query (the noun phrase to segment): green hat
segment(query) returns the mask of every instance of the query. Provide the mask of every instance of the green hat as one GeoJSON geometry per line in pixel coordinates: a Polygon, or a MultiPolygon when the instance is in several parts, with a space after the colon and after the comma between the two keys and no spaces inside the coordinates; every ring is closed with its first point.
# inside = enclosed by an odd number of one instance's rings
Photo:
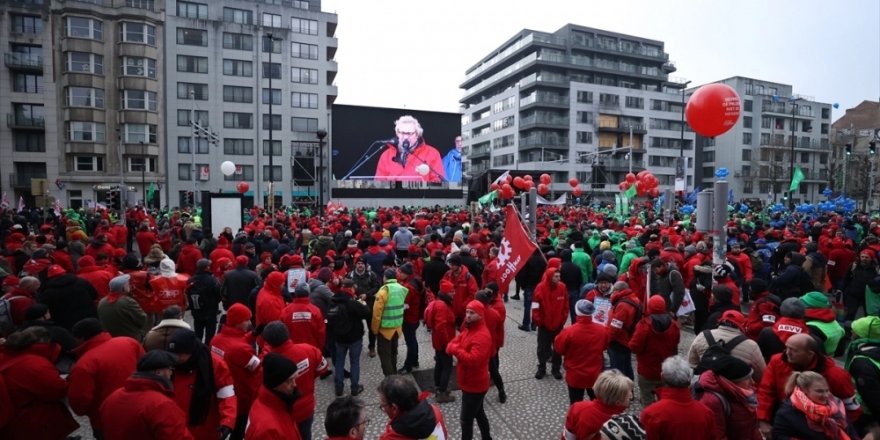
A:
{"type": "Polygon", "coordinates": [[[871,339],[880,338],[880,317],[872,316],[866,316],[852,322],[851,326],[853,332],[859,339],[866,338],[871,339]]]}
{"type": "Polygon", "coordinates": [[[813,291],[806,294],[799,298],[801,302],[803,302],[806,308],[830,308],[831,305],[826,295],[822,293],[817,291],[813,291]]]}

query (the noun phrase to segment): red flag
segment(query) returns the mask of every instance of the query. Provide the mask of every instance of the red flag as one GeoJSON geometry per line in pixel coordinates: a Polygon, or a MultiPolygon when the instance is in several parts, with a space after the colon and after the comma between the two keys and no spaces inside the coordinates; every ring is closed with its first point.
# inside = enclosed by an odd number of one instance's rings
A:
{"type": "Polygon", "coordinates": [[[507,205],[505,209],[505,230],[499,251],[498,258],[499,273],[498,278],[499,288],[499,292],[503,294],[507,292],[510,283],[537,248],[535,244],[531,239],[520,221],[519,216],[512,205],[507,205]]]}

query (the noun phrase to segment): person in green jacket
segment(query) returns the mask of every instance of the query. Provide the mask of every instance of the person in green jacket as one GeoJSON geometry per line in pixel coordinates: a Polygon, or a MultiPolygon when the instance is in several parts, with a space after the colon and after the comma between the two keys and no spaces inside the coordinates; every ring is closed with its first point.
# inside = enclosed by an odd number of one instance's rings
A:
{"type": "Polygon", "coordinates": [[[377,339],[377,350],[384,376],[386,377],[397,373],[398,340],[402,332],[405,299],[409,290],[396,281],[397,274],[394,269],[387,269],[384,274],[385,284],[376,292],[373,308],[373,312],[370,329],[377,339]]]}
{"type": "Polygon", "coordinates": [[[593,267],[591,257],[584,249],[584,242],[578,242],[573,245],[572,257],[571,261],[581,269],[583,283],[590,283],[593,279],[593,267]]]}
{"type": "Polygon", "coordinates": [[[626,250],[622,257],[620,261],[619,273],[626,273],[634,258],[638,258],[644,255],[643,247],[642,249],[635,240],[631,240],[626,243],[626,250]]]}
{"type": "Polygon", "coordinates": [[[148,330],[147,316],[136,300],[131,297],[130,275],[126,274],[113,278],[109,283],[110,293],[99,302],[97,309],[99,321],[104,329],[114,337],[127,336],[141,342],[148,330]]]}
{"type": "Polygon", "coordinates": [[[801,296],[800,301],[805,305],[805,320],[807,325],[810,329],[810,333],[820,341],[824,342],[825,353],[833,357],[838,350],[840,342],[845,334],[845,330],[836,319],[835,313],[827,296],[823,293],[817,291],[813,291],[801,296]]]}

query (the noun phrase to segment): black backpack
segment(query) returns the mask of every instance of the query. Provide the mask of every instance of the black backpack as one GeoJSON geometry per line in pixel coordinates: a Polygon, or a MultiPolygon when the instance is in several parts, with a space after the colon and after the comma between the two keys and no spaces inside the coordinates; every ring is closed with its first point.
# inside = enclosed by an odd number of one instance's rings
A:
{"type": "Polygon", "coordinates": [[[347,301],[341,301],[333,300],[328,310],[327,317],[327,325],[334,335],[339,336],[347,335],[352,329],[352,320],[350,319],[347,301]]]}
{"type": "Polygon", "coordinates": [[[694,374],[698,375],[706,371],[711,370],[715,362],[721,357],[731,355],[731,351],[738,345],[747,339],[745,335],[740,335],[728,341],[717,342],[709,330],[704,330],[702,333],[708,345],[708,347],[701,357],[697,366],[694,370],[694,374]]]}

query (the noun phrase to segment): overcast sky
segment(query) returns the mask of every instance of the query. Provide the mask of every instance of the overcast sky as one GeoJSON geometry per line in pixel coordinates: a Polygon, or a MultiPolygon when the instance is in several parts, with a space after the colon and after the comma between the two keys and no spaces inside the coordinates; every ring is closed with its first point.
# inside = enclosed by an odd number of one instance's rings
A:
{"type": "Polygon", "coordinates": [[[512,0],[323,0],[322,10],[339,14],[337,31],[339,72],[336,78],[339,94],[337,103],[357,105],[457,112],[462,91],[459,87],[466,70],[523,28],[552,32],[570,23],[663,41],[678,70],[672,74],[701,84],[737,75],[794,85],[795,94],[811,96],[822,102],[841,104],[833,119],[864,100],[877,100],[880,95],[880,0],[770,0],[711,1],[707,0],[618,0],[614,1],[512,0]]]}

